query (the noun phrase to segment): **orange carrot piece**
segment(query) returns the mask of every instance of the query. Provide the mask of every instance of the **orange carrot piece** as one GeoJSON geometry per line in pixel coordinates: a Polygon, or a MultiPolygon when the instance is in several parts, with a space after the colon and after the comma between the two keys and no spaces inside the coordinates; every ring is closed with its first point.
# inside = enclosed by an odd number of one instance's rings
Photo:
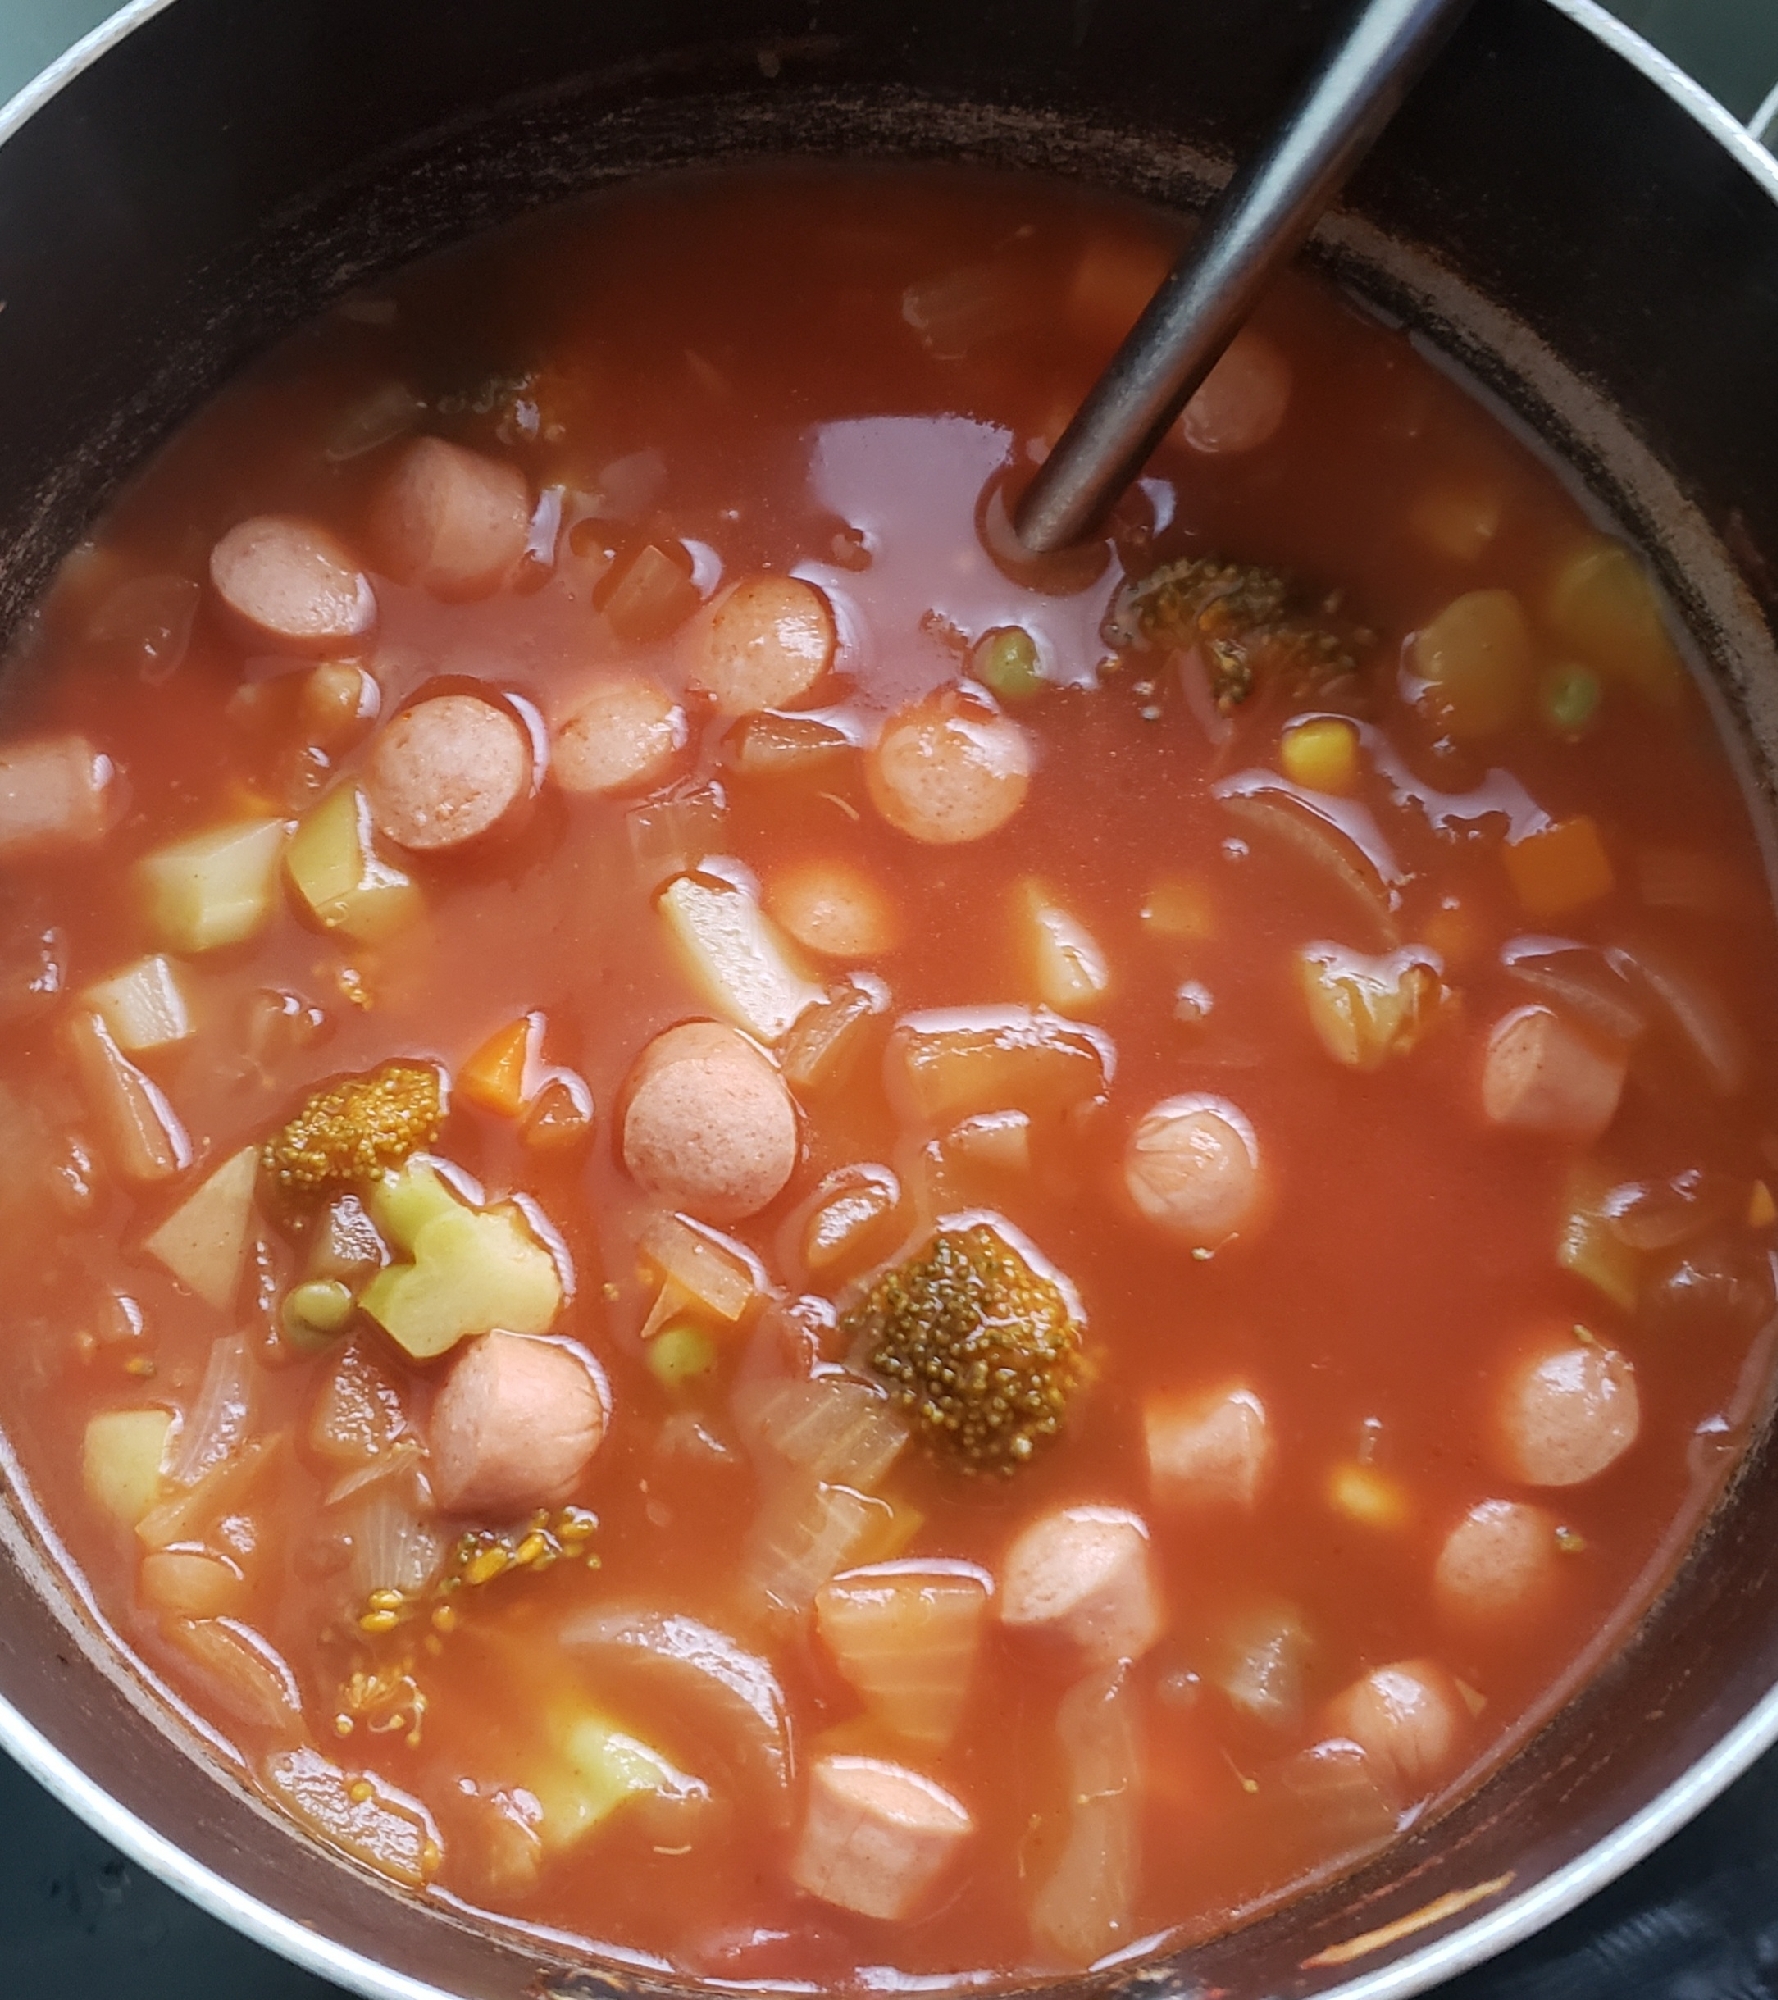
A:
{"type": "Polygon", "coordinates": [[[1589,816],[1579,815],[1535,832],[1503,849],[1507,871],[1525,911],[1540,919],[1562,914],[1608,895],[1615,886],[1615,873],[1596,825],[1589,816]]]}
{"type": "Polygon", "coordinates": [[[499,1115],[517,1118],[523,1110],[527,1099],[526,1083],[541,1043],[544,1017],[534,1011],[496,1032],[472,1055],[456,1077],[456,1090],[475,1104],[499,1115]]]}

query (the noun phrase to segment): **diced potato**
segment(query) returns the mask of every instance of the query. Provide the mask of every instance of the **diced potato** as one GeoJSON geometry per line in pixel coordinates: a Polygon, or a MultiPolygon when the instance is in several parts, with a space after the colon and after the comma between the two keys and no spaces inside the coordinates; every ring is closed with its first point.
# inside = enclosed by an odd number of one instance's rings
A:
{"type": "Polygon", "coordinates": [[[287,879],[300,905],[321,927],[362,943],[376,943],[398,932],[421,913],[425,898],[411,877],[377,853],[369,804],[360,787],[347,785],[333,791],[299,822],[283,856],[287,879]]]}
{"type": "Polygon", "coordinates": [[[1015,892],[1015,904],[1034,987],[1044,1005],[1063,1015],[1091,1012],[1104,1000],[1111,986],[1110,968],[1104,953],[1089,931],[1034,880],[1026,879],[1015,892]]]}
{"type": "Polygon", "coordinates": [[[1280,743],[1280,764],[1286,778],[1311,790],[1336,794],[1350,791],[1359,777],[1359,740],[1355,726],[1343,718],[1322,716],[1298,721],[1286,728],[1280,743]]]}
{"type": "Polygon", "coordinates": [[[245,1260],[258,1167],[257,1149],[248,1146],[229,1158],[145,1239],[143,1247],[191,1292],[219,1311],[231,1310],[238,1294],[245,1260]]]}
{"type": "Polygon", "coordinates": [[[1381,1529],[1402,1527],[1411,1517],[1411,1501],[1400,1483],[1371,1466],[1347,1462],[1336,1467],[1327,1481],[1328,1505],[1359,1525],[1381,1529]]]}
{"type": "Polygon", "coordinates": [[[1409,654],[1411,668],[1426,684],[1420,700],[1444,729],[1458,739],[1482,738],[1506,728],[1523,713],[1531,691],[1534,665],[1533,639],[1521,604],[1510,591],[1491,589],[1470,592],[1454,600],[1412,638],[1409,654]]]}
{"type": "Polygon", "coordinates": [[[414,1359],[429,1359],[447,1351],[460,1340],[496,1329],[522,1335],[547,1333],[562,1305],[562,1283],[552,1255],[529,1230],[520,1212],[508,1204],[478,1211],[458,1201],[431,1170],[421,1165],[389,1178],[373,1197],[372,1218],[413,1260],[380,1270],[361,1294],[359,1305],[414,1359]]]}
{"type": "Polygon", "coordinates": [[[1408,1053],[1429,1029],[1447,996],[1436,967],[1409,949],[1372,957],[1330,943],[1307,946],[1298,957],[1299,973],[1312,1027],[1327,1052],[1343,1066],[1367,1071],[1377,1068],[1390,1057],[1408,1053]]]}
{"type": "Polygon", "coordinates": [[[148,955],[86,990],[82,1000],[101,1016],[117,1045],[129,1054],[140,1053],[180,1043],[192,1034],[193,1026],[182,974],[176,964],[162,954],[148,955]]]}
{"type": "Polygon", "coordinates": [[[749,891],[716,876],[684,874],[673,880],[657,902],[689,976],[713,1008],[767,1045],[781,1041],[807,1009],[822,999],[821,989],[802,974],[788,947],[749,891]]]}
{"type": "Polygon", "coordinates": [[[1216,927],[1214,907],[1208,892],[1200,883],[1174,878],[1158,882],[1145,897],[1139,913],[1145,929],[1155,936],[1170,940],[1203,941],[1214,936],[1216,927]]]}
{"type": "Polygon", "coordinates": [[[145,857],[137,866],[149,922],[159,942],[173,950],[201,952],[242,942],[260,932],[274,911],[278,863],[288,835],[284,821],[257,818],[176,842],[145,857]]]}
{"type": "Polygon", "coordinates": [[[167,1449],[173,1426],[172,1416],[162,1409],[138,1408],[99,1413],[88,1420],[83,1445],[82,1475],[87,1496],[97,1508],[122,1527],[134,1528],[161,1498],[167,1449]]]}
{"type": "Polygon", "coordinates": [[[1410,505],[1407,521],[1410,532],[1423,546],[1456,562],[1474,562],[1484,553],[1498,533],[1503,512],[1500,492],[1488,484],[1445,482],[1426,487],[1410,505]]]}
{"type": "Polygon", "coordinates": [[[1606,677],[1627,681],[1651,701],[1667,707],[1677,700],[1685,673],[1663,623],[1658,601],[1644,571],[1627,549],[1601,537],[1584,545],[1561,564],[1550,582],[1543,611],[1550,628],[1566,647],[1606,677]]]}
{"type": "Polygon", "coordinates": [[[1539,919],[1565,914],[1609,895],[1615,887],[1615,873],[1595,822],[1588,816],[1578,815],[1529,834],[1501,849],[1507,872],[1524,910],[1539,919]]]}
{"type": "Polygon", "coordinates": [[[483,1043],[455,1075],[455,1086],[459,1093],[481,1107],[502,1116],[517,1118],[525,1108],[528,1076],[536,1064],[541,1046],[544,1016],[533,1011],[496,1032],[483,1043]]]}
{"type": "Polygon", "coordinates": [[[1556,1243],[1556,1258],[1561,1267],[1588,1284],[1619,1309],[1629,1313],[1635,1309],[1641,1285],[1643,1256],[1612,1227],[1606,1204],[1613,1182],[1608,1172],[1592,1161],[1581,1161],[1569,1175],[1556,1243]]]}
{"type": "Polygon", "coordinates": [[[528,1788],[543,1807],[539,1832],[546,1849],[559,1851],[575,1844],[610,1819],[621,1806],[650,1794],[676,1799],[702,1793],[705,1787],[674,1767],[660,1751],[601,1716],[589,1714],[573,1719],[555,1733],[554,1753],[547,1764],[532,1774],[528,1788]]]}

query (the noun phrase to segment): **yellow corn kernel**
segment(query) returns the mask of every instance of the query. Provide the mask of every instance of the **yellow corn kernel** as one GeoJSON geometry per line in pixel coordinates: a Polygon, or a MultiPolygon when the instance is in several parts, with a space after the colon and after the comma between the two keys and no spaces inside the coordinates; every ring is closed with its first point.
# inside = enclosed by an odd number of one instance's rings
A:
{"type": "Polygon", "coordinates": [[[1778,1202],[1774,1201],[1772,1192],[1764,1181],[1756,1181],[1752,1187],[1747,1213],[1747,1225],[1753,1229],[1767,1229],[1778,1219],[1778,1202]]]}
{"type": "Polygon", "coordinates": [[[506,1549],[500,1546],[492,1546],[479,1552],[465,1567],[464,1578],[469,1585],[477,1586],[493,1580],[509,1566],[511,1559],[506,1549]]]}
{"type": "Polygon", "coordinates": [[[1341,793],[1351,790],[1358,777],[1358,735],[1352,723],[1336,717],[1316,717],[1289,725],[1281,740],[1280,759],[1284,775],[1295,783],[1318,792],[1341,793]]]}
{"type": "Polygon", "coordinates": [[[399,1622],[398,1614],[392,1610],[380,1609],[366,1612],[358,1621],[361,1630],[370,1635],[378,1635],[393,1630],[399,1622]]]}
{"type": "Polygon", "coordinates": [[[1372,1467],[1348,1463],[1336,1467],[1330,1477],[1327,1490],[1329,1505],[1361,1525],[1379,1528],[1396,1528],[1406,1521],[1410,1511],[1408,1497],[1399,1484],[1372,1467]]]}
{"type": "Polygon", "coordinates": [[[435,1632],[447,1635],[455,1629],[458,1621],[455,1608],[447,1604],[437,1606],[432,1612],[430,1622],[435,1632]]]}
{"type": "Polygon", "coordinates": [[[541,1533],[533,1531],[524,1538],[513,1553],[512,1560],[516,1566],[532,1566],[545,1554],[548,1545],[546,1539],[541,1533]]]}
{"type": "Polygon", "coordinates": [[[1172,940],[1206,940],[1215,934],[1215,913],[1209,897],[1201,885],[1176,878],[1157,883],[1145,897],[1140,910],[1141,920],[1146,930],[1156,936],[1172,940]]]}

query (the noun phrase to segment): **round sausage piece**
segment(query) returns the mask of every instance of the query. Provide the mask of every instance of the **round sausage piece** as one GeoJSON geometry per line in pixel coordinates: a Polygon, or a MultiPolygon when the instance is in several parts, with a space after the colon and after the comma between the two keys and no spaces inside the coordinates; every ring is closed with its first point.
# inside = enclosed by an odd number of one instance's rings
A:
{"type": "Polygon", "coordinates": [[[764,573],[742,579],[720,599],[696,629],[690,670],[693,684],[713,695],[719,712],[730,717],[791,706],[805,698],[831,666],[837,641],[832,605],[818,588],[795,577],[764,573]]]}
{"type": "Polygon", "coordinates": [[[900,931],[893,908],[878,886],[853,863],[834,858],[798,862],[778,872],[767,885],[764,901],[768,911],[796,942],[818,955],[842,961],[872,959],[894,948],[900,931]]]}
{"type": "Polygon", "coordinates": [[[1389,1664],[1364,1676],[1335,1697],[1328,1710],[1328,1722],[1338,1734],[1360,1745],[1385,1782],[1404,1800],[1425,1794],[1449,1771],[1460,1748],[1468,1719],[1463,1700],[1449,1673],[1436,1663],[1422,1659],[1389,1664]]]}
{"type": "Polygon", "coordinates": [[[373,744],[364,785],[377,829],[397,845],[420,852],[444,851],[474,840],[496,828],[529,793],[532,773],[531,744],[523,726],[507,709],[473,694],[451,693],[427,697],[395,715],[373,744]]]}
{"type": "Polygon", "coordinates": [[[1492,1124],[1537,1132],[1587,1145],[1600,1137],[1615,1118],[1627,1071],[1627,1059],[1623,1049],[1598,1042],[1548,1007],[1530,1004],[1502,1016],[1490,1034],[1482,1072],[1481,1092],[1484,1115],[1492,1124]]]}
{"type": "Polygon", "coordinates": [[[406,447],[389,473],[377,497],[371,516],[371,542],[378,561],[391,577],[448,600],[464,600],[488,594],[497,587],[525,551],[532,509],[527,481],[520,469],[434,437],[421,437],[406,447]]]}
{"type": "Polygon", "coordinates": [[[1197,1248],[1214,1250],[1258,1223],[1264,1191],[1260,1152],[1251,1124],[1235,1105],[1212,1096],[1182,1095],[1157,1104],[1135,1125],[1125,1150],[1124,1175],[1129,1194],[1143,1215],[1197,1248]]]}
{"type": "Polygon", "coordinates": [[[735,1030],[717,1023],[696,1021],[667,1030],[647,1046],[633,1074],[622,1126],[622,1154],[627,1171],[645,1188],[706,1222],[738,1221],[766,1207],[786,1186],[799,1162],[800,1144],[795,1107],[790,1092],[769,1060],[735,1030]]]}
{"type": "Polygon", "coordinates": [[[1185,407],[1178,424],[1181,434],[1191,448],[1206,455],[1234,455],[1251,451],[1268,442],[1278,431],[1286,414],[1292,390],[1292,368],[1286,356],[1267,336],[1249,328],[1238,333],[1185,407]]]}
{"type": "Polygon", "coordinates": [[[892,715],[868,757],[865,778],[872,803],[887,823],[916,840],[939,846],[983,839],[1003,826],[1024,802],[1032,769],[1031,747],[1022,727],[999,712],[984,692],[955,684],[937,691],[892,715]]]}
{"type": "Polygon", "coordinates": [[[257,637],[289,651],[322,652],[363,638],[375,624],[377,605],[370,582],[335,536],[316,523],[285,516],[260,516],[236,524],[214,545],[210,559],[211,582],[226,608],[257,637]]]}
{"type": "Polygon", "coordinates": [[[1633,1367],[1627,1356],[1601,1345],[1563,1333],[1521,1357],[1503,1382],[1496,1411],[1501,1468],[1529,1486],[1566,1487],[1590,1481],[1613,1465],[1635,1442],[1640,1428],[1639,1395],[1633,1367]]]}
{"type": "Polygon", "coordinates": [[[651,784],[662,778],[688,743],[688,726],[684,709],[656,683],[639,676],[626,675],[599,682],[563,715],[553,734],[550,767],[557,783],[570,792],[591,795],[617,793],[651,784]]]}
{"type": "Polygon", "coordinates": [[[495,1330],[462,1345],[434,1404],[428,1435],[431,1478],[438,1503],[445,1512],[511,1516],[564,1501],[602,1441],[609,1418],[609,1392],[601,1371],[585,1352],[567,1343],[495,1330]]]}
{"type": "Polygon", "coordinates": [[[1151,1648],[1165,1625],[1146,1524],[1133,1512],[1100,1506],[1076,1506],[1040,1516],[1017,1536],[1006,1553],[1001,1574],[1000,1618],[1009,1628],[1053,1635],[1069,1641],[1094,1666],[1139,1658],[1151,1648]]]}
{"type": "Polygon", "coordinates": [[[1505,1500],[1487,1500],[1473,1507],[1449,1532],[1437,1560],[1434,1573],[1434,1595],[1441,1611],[1455,1622],[1484,1625],[1534,1609],[1544,1599],[1553,1580],[1557,1559],[1557,1521],[1540,1506],[1505,1500]]]}

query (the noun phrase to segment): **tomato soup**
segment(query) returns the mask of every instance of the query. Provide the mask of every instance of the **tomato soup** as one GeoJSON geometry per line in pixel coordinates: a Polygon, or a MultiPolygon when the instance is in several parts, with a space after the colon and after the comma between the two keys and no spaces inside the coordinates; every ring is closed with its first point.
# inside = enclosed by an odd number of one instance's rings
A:
{"type": "Polygon", "coordinates": [[[1728,1478],[1765,1399],[1777,1163],[1762,1021],[1778,1010],[1767,877],[1733,762],[1639,564],[1539,457],[1397,332],[1308,276],[1278,286],[1091,547],[1036,566],[1008,554],[1000,520],[1177,247],[1169,220],[1038,180],[828,168],[663,181],[539,218],[354,296],[254,368],[181,432],[70,559],[15,652],[0,740],[0,1256],[8,1305],[0,1425],[89,1602],[228,1767],[314,1837],[409,1890],[602,1953],[721,1982],[1037,1977],[1215,1933],[1372,1853],[1488,1774],[1625,1639],[1728,1478]]]}

